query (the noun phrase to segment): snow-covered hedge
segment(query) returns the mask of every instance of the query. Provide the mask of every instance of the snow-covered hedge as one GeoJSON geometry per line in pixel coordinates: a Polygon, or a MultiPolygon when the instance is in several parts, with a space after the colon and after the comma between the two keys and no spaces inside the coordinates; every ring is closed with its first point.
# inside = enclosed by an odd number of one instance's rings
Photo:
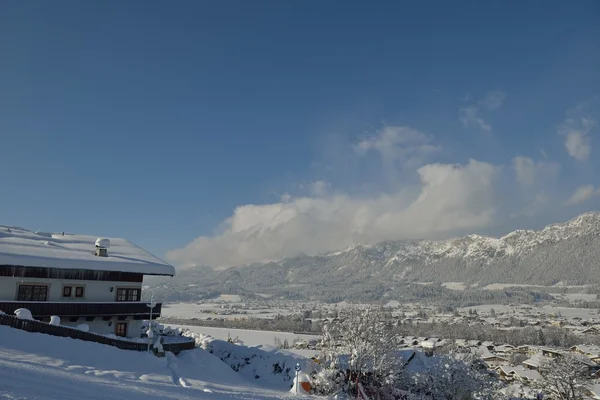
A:
{"type": "Polygon", "coordinates": [[[260,345],[251,347],[216,339],[209,335],[200,334],[189,331],[184,331],[183,336],[192,337],[196,340],[196,345],[213,354],[219,358],[233,369],[248,379],[259,379],[268,385],[281,390],[288,390],[292,387],[295,374],[294,368],[297,362],[301,364],[302,371],[309,374],[315,371],[311,361],[305,358],[271,346],[260,345]]]}
{"type": "MultiPolygon", "coordinates": [[[[152,326],[153,336],[182,336],[184,330],[180,328],[175,328],[168,326],[152,321],[152,326]]],[[[147,335],[149,321],[146,320],[142,323],[141,332],[142,335],[147,335]]]]}

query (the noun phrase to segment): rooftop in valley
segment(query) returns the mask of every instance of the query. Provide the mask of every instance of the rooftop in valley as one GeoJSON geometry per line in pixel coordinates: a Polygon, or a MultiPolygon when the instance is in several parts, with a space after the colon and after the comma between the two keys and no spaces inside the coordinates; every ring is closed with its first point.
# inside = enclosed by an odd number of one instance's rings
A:
{"type": "Polygon", "coordinates": [[[0,265],[78,269],[127,272],[151,275],[162,275],[175,276],[175,270],[173,266],[155,256],[127,240],[119,238],[108,238],[110,244],[107,257],[95,256],[97,236],[56,233],[32,232],[22,228],[0,225],[0,265]]]}

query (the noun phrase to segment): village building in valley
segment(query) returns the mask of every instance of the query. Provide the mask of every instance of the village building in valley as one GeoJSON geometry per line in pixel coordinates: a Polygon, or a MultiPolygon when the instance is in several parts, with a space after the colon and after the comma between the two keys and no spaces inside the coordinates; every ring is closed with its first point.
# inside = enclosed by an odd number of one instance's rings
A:
{"type": "MultiPolygon", "coordinates": [[[[126,240],[60,233],[33,232],[20,228],[0,225],[0,311],[10,315],[20,308],[29,310],[35,320],[49,321],[52,316],[60,316],[60,325],[76,327],[81,324],[89,325],[89,331],[101,334],[113,334],[124,337],[140,337],[142,321],[151,317],[149,303],[141,302],[143,275],[175,276],[174,267],[126,240]]],[[[160,317],[161,303],[152,307],[152,319],[160,317]]]]}

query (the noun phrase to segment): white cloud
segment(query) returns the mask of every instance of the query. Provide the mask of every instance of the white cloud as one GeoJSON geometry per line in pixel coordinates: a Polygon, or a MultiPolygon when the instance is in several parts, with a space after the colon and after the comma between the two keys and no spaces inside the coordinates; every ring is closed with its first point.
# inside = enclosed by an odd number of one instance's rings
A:
{"type": "Polygon", "coordinates": [[[420,165],[431,155],[440,152],[441,148],[433,143],[432,137],[417,130],[403,126],[387,126],[381,130],[375,135],[367,137],[360,141],[354,148],[357,154],[361,156],[365,155],[371,151],[377,152],[381,157],[384,162],[390,166],[394,166],[398,163],[405,167],[415,167],[420,165]]]}
{"type": "Polygon", "coordinates": [[[485,97],[474,104],[459,109],[459,119],[464,126],[469,127],[476,127],[487,133],[492,131],[491,125],[480,116],[480,110],[482,107],[488,110],[495,110],[501,107],[507,95],[505,92],[499,91],[490,91],[484,96],[485,97]]]}
{"type": "Polygon", "coordinates": [[[352,196],[344,193],[328,194],[323,197],[304,197],[288,199],[290,201],[261,205],[247,205],[236,208],[231,217],[224,221],[222,231],[212,236],[199,237],[183,248],[169,252],[166,258],[178,265],[207,265],[215,267],[245,264],[258,261],[275,260],[299,253],[314,254],[341,248],[357,243],[373,243],[383,240],[422,237],[434,237],[450,235],[462,230],[480,228],[492,224],[495,211],[494,181],[499,172],[497,167],[484,162],[470,160],[466,165],[440,164],[431,164],[420,167],[417,171],[421,183],[416,187],[403,189],[389,194],[383,193],[368,197],[352,196]]]}
{"type": "Polygon", "coordinates": [[[475,106],[467,106],[469,107],[464,107],[459,110],[459,118],[462,124],[467,127],[477,127],[484,131],[488,133],[492,131],[491,125],[487,123],[484,119],[479,116],[478,113],[479,109],[475,106]]]}
{"type": "Polygon", "coordinates": [[[512,165],[515,172],[517,182],[522,186],[532,186],[539,180],[550,177],[555,177],[558,173],[560,169],[560,165],[558,163],[543,161],[536,162],[528,157],[518,156],[513,159],[512,165]]]}
{"type": "Polygon", "coordinates": [[[511,218],[524,217],[533,217],[542,213],[547,206],[551,199],[546,193],[542,191],[536,194],[532,201],[528,204],[521,210],[518,212],[509,214],[511,218]]]}
{"type": "Polygon", "coordinates": [[[580,204],[585,202],[589,200],[593,197],[600,195],[600,189],[596,189],[593,185],[589,185],[581,186],[577,188],[571,197],[567,200],[566,205],[572,206],[580,204]]]}
{"type": "Polygon", "coordinates": [[[579,161],[584,161],[588,159],[591,153],[590,139],[585,136],[584,133],[576,131],[572,131],[567,133],[565,141],[565,146],[569,155],[579,161]]]}
{"type": "Polygon", "coordinates": [[[506,92],[500,91],[492,91],[487,93],[483,100],[482,99],[479,103],[488,109],[492,110],[500,108],[507,96],[506,92]]]}
{"type": "Polygon", "coordinates": [[[290,193],[285,193],[280,196],[280,201],[283,203],[287,203],[291,201],[293,197],[292,196],[290,193]]]}
{"type": "MultiPolygon", "coordinates": [[[[558,132],[565,137],[564,145],[569,155],[578,161],[586,161],[591,154],[591,140],[588,133],[596,127],[596,121],[588,117],[573,116],[566,119],[558,128],[558,132]]],[[[581,112],[581,108],[579,108],[575,111],[570,111],[569,114],[576,114],[581,112]]]]}
{"type": "Polygon", "coordinates": [[[309,186],[310,191],[311,195],[318,197],[322,197],[326,195],[329,191],[331,187],[331,183],[323,180],[317,180],[319,181],[312,182],[309,186]]]}

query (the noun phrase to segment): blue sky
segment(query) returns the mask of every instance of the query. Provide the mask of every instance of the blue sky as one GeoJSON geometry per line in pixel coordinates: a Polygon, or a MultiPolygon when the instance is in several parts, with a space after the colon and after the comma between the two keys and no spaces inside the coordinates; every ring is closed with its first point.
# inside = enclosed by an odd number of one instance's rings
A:
{"type": "Polygon", "coordinates": [[[499,234],[515,228],[535,228],[600,207],[597,151],[600,111],[600,5],[595,1],[467,2],[384,2],[182,1],[11,1],[0,4],[0,155],[0,222],[32,229],[123,236],[180,265],[201,264],[220,266],[336,249],[353,243],[414,237],[446,237],[467,232],[499,234]]]}

